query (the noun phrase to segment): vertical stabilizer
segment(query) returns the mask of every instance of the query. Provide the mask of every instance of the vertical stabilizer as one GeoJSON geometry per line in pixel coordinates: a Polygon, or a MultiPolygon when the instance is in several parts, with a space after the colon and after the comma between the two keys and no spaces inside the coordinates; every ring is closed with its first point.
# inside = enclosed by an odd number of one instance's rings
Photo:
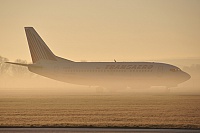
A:
{"type": "Polygon", "coordinates": [[[53,53],[48,47],[42,39],[38,34],[33,27],[25,27],[25,30],[28,43],[32,59],[33,64],[34,63],[38,61],[43,59],[44,60],[48,60],[57,61],[56,57],[53,53]]]}

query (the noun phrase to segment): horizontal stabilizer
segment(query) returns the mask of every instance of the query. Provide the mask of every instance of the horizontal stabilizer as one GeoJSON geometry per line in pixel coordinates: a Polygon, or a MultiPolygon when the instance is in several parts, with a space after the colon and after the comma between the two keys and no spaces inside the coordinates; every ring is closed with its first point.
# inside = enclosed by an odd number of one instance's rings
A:
{"type": "Polygon", "coordinates": [[[12,62],[4,62],[6,63],[15,65],[24,66],[30,68],[42,68],[44,67],[34,64],[25,64],[12,62]]]}
{"type": "Polygon", "coordinates": [[[24,66],[28,67],[29,65],[30,64],[25,64],[12,62],[5,62],[5,63],[17,65],[24,66]]]}

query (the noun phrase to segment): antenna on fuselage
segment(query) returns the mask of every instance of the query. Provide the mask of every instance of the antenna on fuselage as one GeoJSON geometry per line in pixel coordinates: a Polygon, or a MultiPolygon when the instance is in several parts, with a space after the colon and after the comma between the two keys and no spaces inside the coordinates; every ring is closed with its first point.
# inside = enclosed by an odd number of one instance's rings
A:
{"type": "Polygon", "coordinates": [[[116,62],[115,58],[114,61],[115,62],[116,62]]]}

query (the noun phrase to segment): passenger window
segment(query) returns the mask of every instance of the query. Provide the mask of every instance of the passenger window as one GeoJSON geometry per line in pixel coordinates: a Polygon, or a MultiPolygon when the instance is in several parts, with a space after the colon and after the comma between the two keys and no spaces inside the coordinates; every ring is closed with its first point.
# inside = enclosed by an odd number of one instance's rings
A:
{"type": "Polygon", "coordinates": [[[181,69],[177,68],[173,68],[169,70],[173,72],[181,71],[181,69]]]}

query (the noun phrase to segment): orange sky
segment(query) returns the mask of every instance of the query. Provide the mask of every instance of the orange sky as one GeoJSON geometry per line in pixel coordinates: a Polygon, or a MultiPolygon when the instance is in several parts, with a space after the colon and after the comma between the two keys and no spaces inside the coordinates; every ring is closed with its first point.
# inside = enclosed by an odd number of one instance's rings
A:
{"type": "Polygon", "coordinates": [[[167,0],[97,0],[16,0],[0,0],[0,55],[8,58],[12,61],[18,58],[25,59],[30,62],[31,60],[27,44],[23,27],[28,26],[33,26],[54,53],[59,56],[76,61],[84,60],[93,61],[113,61],[113,59],[121,61],[130,61],[162,59],[200,57],[200,0],[175,0],[171,1],[167,0]]]}

